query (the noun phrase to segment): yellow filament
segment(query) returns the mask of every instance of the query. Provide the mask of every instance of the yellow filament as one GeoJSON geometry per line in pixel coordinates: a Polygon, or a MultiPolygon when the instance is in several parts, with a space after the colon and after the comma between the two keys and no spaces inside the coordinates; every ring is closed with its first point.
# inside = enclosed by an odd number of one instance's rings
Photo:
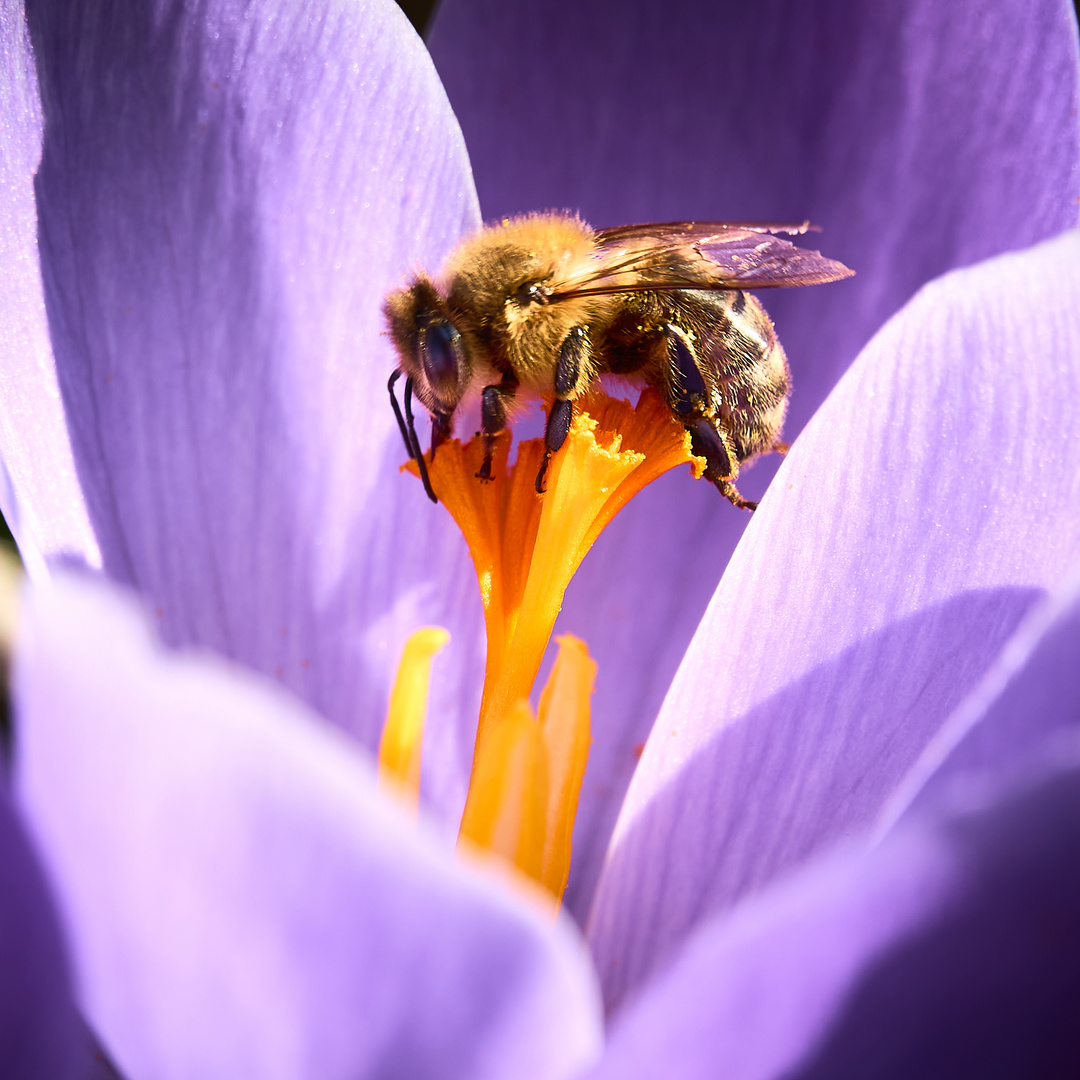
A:
{"type": "Polygon", "coordinates": [[[548,752],[549,770],[549,786],[543,854],[541,861],[541,882],[558,900],[563,896],[569,875],[572,833],[591,743],[591,700],[597,668],[583,641],[569,634],[556,639],[559,650],[554,666],[540,698],[538,714],[539,723],[548,752]]]}
{"type": "Polygon", "coordinates": [[[414,806],[418,806],[422,746],[432,660],[449,641],[449,633],[441,627],[424,627],[414,632],[405,643],[390,701],[387,718],[381,737],[378,758],[380,784],[395,788],[414,806]]]}

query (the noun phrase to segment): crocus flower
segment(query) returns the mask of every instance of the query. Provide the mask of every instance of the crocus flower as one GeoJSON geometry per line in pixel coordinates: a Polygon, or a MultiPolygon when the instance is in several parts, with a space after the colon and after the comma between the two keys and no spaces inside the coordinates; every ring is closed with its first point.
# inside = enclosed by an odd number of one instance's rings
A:
{"type": "MultiPolygon", "coordinates": [[[[83,1014],[126,1077],[179,1077],[695,1075],[988,1075],[1013,1063],[1056,1063],[1077,989],[1076,702],[1080,334],[1080,141],[1076,20],[1065,0],[659,6],[443,4],[429,38],[436,67],[397,11],[382,3],[76,3],[6,0],[1,11],[3,504],[30,575],[13,656],[16,802],[55,895],[83,1014]],[[408,476],[384,386],[393,363],[378,315],[382,296],[415,263],[432,267],[480,218],[568,205],[596,224],[683,218],[815,220],[824,250],[859,271],[853,280],[768,301],[796,373],[788,455],[750,522],[684,474],[657,480],[602,536],[569,591],[560,622],[587,640],[599,664],[590,759],[564,916],[558,923],[489,868],[454,859],[449,842],[463,803],[485,655],[481,611],[462,538],[408,476]],[[452,634],[434,670],[419,825],[376,791],[369,763],[405,635],[431,622],[452,634]],[[155,631],[102,584],[69,576],[73,562],[138,593],[155,631]]],[[[7,798],[0,814],[11,879],[2,938],[40,979],[25,1000],[4,984],[0,1033],[27,1032],[23,1058],[42,1075],[76,1075],[80,1039],[43,885],[7,798]]]]}

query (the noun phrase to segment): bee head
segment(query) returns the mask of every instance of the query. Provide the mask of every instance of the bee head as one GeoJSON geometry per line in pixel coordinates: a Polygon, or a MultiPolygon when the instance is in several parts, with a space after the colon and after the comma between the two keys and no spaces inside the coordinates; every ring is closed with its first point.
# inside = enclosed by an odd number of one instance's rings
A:
{"type": "Polygon", "coordinates": [[[401,370],[412,380],[415,393],[431,414],[449,421],[468,385],[468,368],[460,334],[451,319],[446,302],[429,279],[420,276],[406,288],[391,292],[385,301],[384,312],[400,361],[401,370]]]}

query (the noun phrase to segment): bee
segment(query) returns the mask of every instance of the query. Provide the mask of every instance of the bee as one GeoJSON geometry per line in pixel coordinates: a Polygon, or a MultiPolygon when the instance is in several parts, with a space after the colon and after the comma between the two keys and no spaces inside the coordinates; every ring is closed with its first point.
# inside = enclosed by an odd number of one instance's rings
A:
{"type": "Polygon", "coordinates": [[[626,376],[655,388],[690,435],[693,453],[706,461],[704,474],[735,507],[753,510],[735,486],[740,466],[761,453],[786,449],[779,441],[790,389],[789,365],[770,318],[749,289],[828,283],[852,275],[848,268],[776,235],[806,233],[810,225],[696,222],[632,225],[596,231],[571,214],[548,213],[503,220],[461,241],[435,279],[422,272],[387,297],[383,308],[400,362],[387,386],[407,451],[417,462],[427,495],[436,502],[416,430],[412,401],[414,394],[431,416],[431,459],[453,430],[455,414],[463,401],[478,395],[485,454],[477,479],[490,480],[495,436],[506,428],[516,397],[544,397],[552,401],[545,428],[545,455],[535,482],[540,495],[551,455],[560,449],[570,429],[575,403],[604,375],[626,376]],[[402,413],[394,388],[401,375],[406,376],[402,413]]]}

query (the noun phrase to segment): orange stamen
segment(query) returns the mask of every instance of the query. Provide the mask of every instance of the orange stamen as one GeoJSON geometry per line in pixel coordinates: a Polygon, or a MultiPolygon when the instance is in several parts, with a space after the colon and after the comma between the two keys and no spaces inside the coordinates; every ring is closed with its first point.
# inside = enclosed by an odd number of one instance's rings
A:
{"type": "MultiPolygon", "coordinates": [[[[580,401],[564,446],[551,458],[544,495],[538,498],[533,485],[545,453],[542,439],[520,443],[516,463],[508,467],[509,432],[495,438],[490,482],[479,481],[485,441],[447,442],[428,466],[432,487],[460,527],[472,554],[485,614],[488,653],[471,780],[461,827],[460,840],[496,851],[560,899],[569,875],[572,830],[590,746],[591,695],[597,669],[583,642],[568,635],[559,639],[560,652],[541,698],[539,722],[534,719],[527,701],[571,578],[602,530],[631,498],[668,469],[687,462],[699,477],[706,464],[691,454],[690,437],[653,390],[646,389],[635,406],[597,392],[580,401]]],[[[415,461],[404,467],[418,476],[415,461]]]]}
{"type": "Polygon", "coordinates": [[[566,634],[558,639],[559,654],[540,700],[539,720],[535,720],[527,700],[519,699],[505,716],[492,723],[485,739],[478,746],[460,831],[460,840],[498,853],[560,900],[568,879],[573,826],[590,746],[591,696],[597,668],[582,641],[566,634]]]}
{"type": "Polygon", "coordinates": [[[556,639],[559,650],[554,666],[540,698],[538,720],[548,749],[549,767],[549,789],[543,855],[541,862],[541,883],[557,898],[561,899],[569,876],[572,833],[591,743],[591,697],[598,665],[589,656],[585,642],[570,635],[563,635],[556,639]]]}
{"type": "MultiPolygon", "coordinates": [[[[689,463],[700,476],[705,463],[691,454],[689,435],[654,391],[645,389],[636,406],[598,393],[581,400],[565,445],[552,457],[544,496],[535,495],[534,483],[544,452],[542,439],[520,443],[516,464],[508,468],[509,433],[497,437],[490,483],[476,479],[483,457],[483,440],[478,438],[464,445],[453,440],[441,447],[428,469],[432,486],[461,529],[472,553],[485,612],[488,652],[478,734],[478,746],[490,722],[531,690],[567,586],[590,547],[615,514],[650,482],[678,464],[689,463]]],[[[417,476],[415,462],[404,466],[417,476]]]]}
{"type": "Polygon", "coordinates": [[[483,743],[477,746],[468,796],[460,830],[460,838],[501,855],[531,878],[539,880],[541,875],[547,812],[549,762],[547,747],[527,701],[519,700],[489,731],[483,743]]]}

